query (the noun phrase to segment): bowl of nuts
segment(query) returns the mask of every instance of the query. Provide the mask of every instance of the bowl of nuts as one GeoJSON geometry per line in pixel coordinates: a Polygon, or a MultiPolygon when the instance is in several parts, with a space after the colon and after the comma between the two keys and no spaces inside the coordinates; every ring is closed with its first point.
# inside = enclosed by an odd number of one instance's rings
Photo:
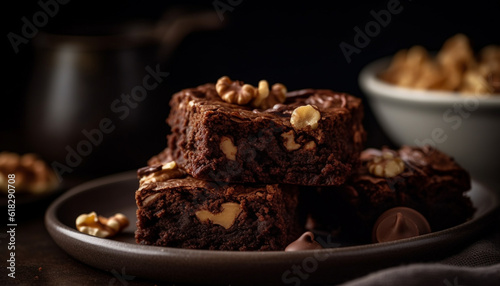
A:
{"type": "Polygon", "coordinates": [[[36,154],[32,153],[20,154],[13,152],[2,151],[0,154],[0,205],[5,205],[10,207],[21,204],[35,203],[61,191],[61,185],[56,174],[45,161],[36,154]]]}
{"type": "Polygon", "coordinates": [[[359,84],[379,124],[393,142],[400,145],[430,145],[452,156],[477,179],[500,186],[500,180],[497,173],[500,168],[500,107],[500,46],[485,46],[476,55],[472,50],[469,40],[465,35],[459,34],[446,41],[437,53],[429,53],[424,47],[416,46],[400,51],[393,56],[377,60],[364,67],[359,76],[359,84]]]}

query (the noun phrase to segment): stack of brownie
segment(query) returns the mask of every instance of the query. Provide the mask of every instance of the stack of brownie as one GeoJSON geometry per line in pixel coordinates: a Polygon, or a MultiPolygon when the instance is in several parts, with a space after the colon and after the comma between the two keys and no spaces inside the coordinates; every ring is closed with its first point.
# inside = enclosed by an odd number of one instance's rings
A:
{"type": "Polygon", "coordinates": [[[140,186],[136,194],[138,220],[136,236],[137,243],[185,248],[229,250],[282,250],[303,232],[305,217],[300,202],[301,187],[341,186],[357,167],[365,136],[362,121],[363,113],[361,100],[348,94],[324,90],[307,89],[295,92],[286,92],[284,85],[276,84],[267,89],[267,82],[260,82],[258,88],[222,77],[216,84],[208,84],[180,91],[172,97],[167,122],[171,128],[167,148],[149,160],[148,166],[139,170],[140,186]],[[243,99],[250,93],[249,99],[243,99]]]}
{"type": "Polygon", "coordinates": [[[361,99],[348,94],[321,89],[308,89],[290,92],[281,84],[274,84],[270,89],[264,80],[256,87],[223,77],[215,84],[207,84],[183,90],[173,95],[167,122],[171,128],[167,148],[151,158],[147,166],[138,170],[140,185],[136,193],[137,221],[136,241],[141,244],[197,249],[230,250],[282,250],[306,230],[306,226],[333,231],[342,229],[355,235],[366,236],[364,229],[371,229],[376,218],[384,211],[395,206],[417,206],[421,212],[440,221],[439,207],[429,209],[427,205],[458,201],[463,215],[450,222],[432,224],[442,227],[467,219],[471,214],[470,202],[462,194],[470,188],[468,175],[450,158],[434,149],[393,152],[390,160],[383,153],[368,156],[363,150],[366,136],[362,123],[363,107],[361,99]],[[457,176],[462,176],[463,180],[455,180],[457,176]]]}

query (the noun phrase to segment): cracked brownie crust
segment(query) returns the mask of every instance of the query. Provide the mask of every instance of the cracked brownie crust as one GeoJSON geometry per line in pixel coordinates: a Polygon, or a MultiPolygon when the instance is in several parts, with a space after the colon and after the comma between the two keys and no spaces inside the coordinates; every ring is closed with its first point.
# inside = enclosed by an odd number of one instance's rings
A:
{"type": "Polygon", "coordinates": [[[318,90],[308,89],[287,93],[286,101],[266,110],[224,102],[217,93],[214,84],[206,84],[196,88],[186,89],[175,94],[170,102],[171,112],[167,120],[172,132],[168,137],[168,146],[163,155],[171,157],[189,174],[198,179],[238,183],[281,183],[316,186],[341,185],[358,165],[359,158],[366,136],[362,125],[363,107],[360,99],[350,95],[329,90],[318,90]],[[316,122],[309,124],[310,114],[296,112],[293,125],[290,120],[296,108],[310,105],[306,111],[319,114],[319,118],[315,118],[316,122]]]}

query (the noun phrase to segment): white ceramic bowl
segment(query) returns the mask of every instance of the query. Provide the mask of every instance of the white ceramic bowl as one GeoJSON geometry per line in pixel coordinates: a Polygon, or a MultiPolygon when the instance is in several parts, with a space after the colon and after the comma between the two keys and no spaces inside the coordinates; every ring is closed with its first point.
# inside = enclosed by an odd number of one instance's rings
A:
{"type": "Polygon", "coordinates": [[[417,145],[429,144],[454,157],[458,163],[468,170],[474,178],[500,187],[500,96],[483,96],[450,92],[420,90],[401,87],[386,83],[378,78],[377,74],[389,65],[390,58],[383,58],[368,65],[360,72],[359,83],[375,116],[382,128],[396,144],[417,145]]]}

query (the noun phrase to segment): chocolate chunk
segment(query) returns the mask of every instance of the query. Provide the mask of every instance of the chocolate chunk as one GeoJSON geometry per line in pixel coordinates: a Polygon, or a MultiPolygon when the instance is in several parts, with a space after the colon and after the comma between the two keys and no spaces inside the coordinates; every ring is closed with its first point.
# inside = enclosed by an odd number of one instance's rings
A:
{"type": "Polygon", "coordinates": [[[156,165],[148,166],[144,167],[137,170],[137,173],[138,177],[142,177],[148,174],[150,174],[162,170],[162,164],[154,164],[156,165]]]}
{"type": "Polygon", "coordinates": [[[313,233],[308,231],[303,234],[296,240],[290,244],[285,248],[285,251],[297,251],[304,250],[321,249],[323,248],[319,243],[314,240],[314,235],[313,233]]]}
{"type": "Polygon", "coordinates": [[[379,217],[376,222],[373,229],[373,242],[384,242],[397,240],[426,234],[432,232],[428,222],[424,216],[415,210],[407,207],[397,207],[388,210],[379,217]]]}

